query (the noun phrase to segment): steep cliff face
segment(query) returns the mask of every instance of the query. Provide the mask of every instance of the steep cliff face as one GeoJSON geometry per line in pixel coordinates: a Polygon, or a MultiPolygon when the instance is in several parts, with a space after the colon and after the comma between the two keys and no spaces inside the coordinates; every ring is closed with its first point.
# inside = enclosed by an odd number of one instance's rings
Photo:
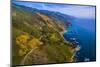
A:
{"type": "Polygon", "coordinates": [[[74,62],[75,60],[74,53],[75,55],[74,50],[74,48],[71,43],[70,43],[64,39],[61,33],[62,32],[64,31],[64,27],[65,27],[64,21],[57,20],[59,19],[59,18],[46,14],[42,13],[44,12],[33,8],[25,7],[26,6],[17,5],[13,4],[12,7],[12,51],[13,59],[12,57],[13,65],[19,65],[36,64],[42,64],[53,63],[70,62],[74,62]]]}

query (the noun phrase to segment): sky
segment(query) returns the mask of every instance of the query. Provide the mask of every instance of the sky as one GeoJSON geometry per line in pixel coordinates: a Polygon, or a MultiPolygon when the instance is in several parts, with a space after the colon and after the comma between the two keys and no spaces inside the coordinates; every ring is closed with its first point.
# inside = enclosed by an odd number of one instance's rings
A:
{"type": "Polygon", "coordinates": [[[86,6],[81,5],[77,5],[67,4],[56,4],[46,3],[42,3],[28,2],[18,2],[14,1],[14,3],[21,5],[28,6],[29,7],[36,8],[40,10],[47,10],[51,11],[60,12],[64,14],[65,14],[79,18],[86,18],[91,19],[95,19],[95,6],[88,6],[84,5],[86,6]]]}

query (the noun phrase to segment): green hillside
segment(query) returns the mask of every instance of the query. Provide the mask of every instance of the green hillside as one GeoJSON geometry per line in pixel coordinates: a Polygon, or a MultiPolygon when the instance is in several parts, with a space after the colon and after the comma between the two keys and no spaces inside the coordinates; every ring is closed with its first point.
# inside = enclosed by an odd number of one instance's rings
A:
{"type": "Polygon", "coordinates": [[[12,63],[13,65],[17,65],[38,64],[57,63],[68,62],[74,62],[75,60],[75,56],[74,58],[75,50],[74,52],[75,47],[70,43],[63,38],[63,34],[62,33],[64,30],[64,22],[58,21],[49,16],[41,13],[42,12],[38,12],[40,11],[36,9],[31,10],[27,8],[29,7],[27,7],[13,4],[12,7],[12,63]]]}

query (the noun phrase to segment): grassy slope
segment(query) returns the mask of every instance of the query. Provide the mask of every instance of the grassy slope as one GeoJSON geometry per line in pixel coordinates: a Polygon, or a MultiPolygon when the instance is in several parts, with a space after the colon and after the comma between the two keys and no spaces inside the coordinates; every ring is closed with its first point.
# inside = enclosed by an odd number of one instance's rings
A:
{"type": "Polygon", "coordinates": [[[25,12],[25,9],[21,9],[21,7],[19,6],[13,6],[12,19],[12,41],[13,39],[12,47],[13,51],[12,52],[13,56],[12,60],[13,58],[13,65],[20,65],[21,62],[25,56],[30,51],[36,47],[30,48],[28,47],[28,43],[22,44],[20,44],[16,43],[16,38],[21,35],[26,34],[28,34],[29,38],[27,42],[28,42],[33,39],[31,38],[37,38],[40,42],[44,43],[41,45],[30,54],[27,58],[23,65],[30,64],[36,64],[51,63],[68,62],[72,62],[73,58],[72,57],[74,53],[72,50],[73,50],[73,48],[70,43],[65,42],[59,33],[60,32],[61,32],[63,28],[63,23],[62,25],[58,23],[57,24],[54,20],[47,16],[39,13],[40,12],[34,13],[29,12],[26,10],[25,12]],[[25,54],[21,55],[19,55],[19,51],[23,48],[19,45],[24,45],[24,48],[25,46],[27,50],[26,50],[25,54]]]}

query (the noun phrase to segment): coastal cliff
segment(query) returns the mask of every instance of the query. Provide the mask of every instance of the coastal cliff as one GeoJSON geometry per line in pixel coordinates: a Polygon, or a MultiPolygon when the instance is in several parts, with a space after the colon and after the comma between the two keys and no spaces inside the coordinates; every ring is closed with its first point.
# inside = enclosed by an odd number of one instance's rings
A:
{"type": "Polygon", "coordinates": [[[71,43],[64,39],[63,34],[63,33],[65,30],[65,22],[67,22],[68,21],[62,18],[63,14],[60,13],[58,17],[58,13],[54,12],[51,12],[49,13],[53,13],[53,16],[49,14],[48,15],[49,11],[42,11],[37,9],[24,6],[20,5],[12,4],[12,41],[12,52],[13,58],[12,58],[13,63],[11,64],[16,65],[20,65],[41,64],[54,63],[71,62],[75,62],[75,50],[76,48],[71,43]],[[59,19],[60,18],[62,19],[59,19]]]}

